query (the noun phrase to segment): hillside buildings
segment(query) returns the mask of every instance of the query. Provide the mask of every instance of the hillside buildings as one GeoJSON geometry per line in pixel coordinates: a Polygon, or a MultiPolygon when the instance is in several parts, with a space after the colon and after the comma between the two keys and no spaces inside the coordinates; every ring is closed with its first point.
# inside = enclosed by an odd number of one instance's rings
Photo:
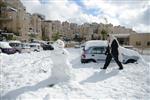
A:
{"type": "Polygon", "coordinates": [[[114,34],[122,45],[132,45],[136,47],[140,47],[149,48],[149,46],[150,34],[138,34],[130,28],[126,28],[122,26],[113,26],[112,24],[92,23],[85,23],[81,25],[76,24],[76,23],[62,22],[58,20],[45,20],[45,16],[37,13],[31,14],[26,12],[26,9],[20,0],[0,0],[0,30],[2,30],[6,32],[9,32],[14,33],[14,37],[11,39],[15,39],[23,41],[29,41],[33,39],[44,40],[48,41],[49,40],[53,40],[53,36],[54,34],[58,34],[60,38],[66,40],[66,41],[73,40],[82,40],[84,41],[94,39],[105,39],[106,37],[102,35],[102,31],[105,31],[110,34],[114,34]]]}

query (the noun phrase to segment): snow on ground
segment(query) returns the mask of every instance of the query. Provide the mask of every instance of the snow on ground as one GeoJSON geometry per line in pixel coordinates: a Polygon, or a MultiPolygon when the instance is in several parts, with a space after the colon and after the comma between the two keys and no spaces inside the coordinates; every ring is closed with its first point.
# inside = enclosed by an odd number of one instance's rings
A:
{"type": "MultiPolygon", "coordinates": [[[[69,58],[73,68],[72,70],[74,74],[74,76],[70,82],[65,82],[57,84],[52,87],[47,87],[51,71],[51,69],[53,66],[50,55],[51,51],[34,52],[30,53],[18,54],[11,55],[1,54],[0,57],[1,62],[0,79],[1,77],[0,84],[0,88],[1,100],[49,100],[53,99],[70,100],[74,99],[75,100],[79,99],[100,100],[105,99],[103,100],[110,99],[130,99],[135,100],[140,99],[145,100],[149,100],[150,96],[150,66],[142,63],[135,64],[133,63],[124,65],[124,70],[120,71],[119,72],[118,67],[113,61],[110,65],[107,70],[101,70],[100,67],[103,67],[104,62],[95,63],[81,64],[80,61],[80,56],[81,50],[79,49],[69,48],[68,50],[70,53],[70,58],[69,58]]],[[[143,55],[143,58],[149,63],[150,55],[143,55]]]]}

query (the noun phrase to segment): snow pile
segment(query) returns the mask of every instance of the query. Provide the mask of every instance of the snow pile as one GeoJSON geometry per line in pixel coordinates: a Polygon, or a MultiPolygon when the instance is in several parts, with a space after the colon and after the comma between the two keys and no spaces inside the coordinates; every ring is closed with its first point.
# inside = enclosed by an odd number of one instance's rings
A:
{"type": "MultiPolygon", "coordinates": [[[[96,63],[81,64],[79,59],[80,55],[80,49],[74,49],[72,48],[67,50],[70,52],[69,61],[71,61],[73,72],[75,76],[75,80],[71,77],[70,81],[66,82],[61,82],[57,84],[50,88],[48,85],[50,81],[51,74],[51,70],[53,67],[53,63],[52,58],[51,51],[45,51],[37,53],[23,54],[19,54],[9,55],[1,54],[1,61],[2,68],[0,73],[1,77],[0,87],[1,89],[0,94],[2,94],[2,100],[52,100],[50,99],[67,100],[65,99],[72,100],[82,99],[91,100],[100,100],[98,99],[104,100],[109,99],[114,100],[119,99],[125,99],[138,100],[136,99],[148,100],[150,97],[150,86],[149,88],[150,80],[150,74],[149,76],[150,67],[145,65],[139,61],[138,65],[133,63],[124,65],[124,70],[120,71],[118,70],[118,66],[112,62],[109,66],[107,70],[102,70],[99,68],[104,66],[104,62],[96,63]]],[[[150,56],[145,54],[144,58],[149,61],[150,56]]],[[[66,61],[63,58],[62,61],[66,61]]],[[[58,59],[54,60],[57,62],[58,59]]]]}
{"type": "Polygon", "coordinates": [[[51,52],[43,52],[45,51],[38,53],[33,52],[31,53],[16,54],[10,55],[4,54],[0,54],[1,64],[1,75],[0,73],[1,78],[0,82],[1,84],[1,88],[0,92],[3,96],[4,93],[22,86],[31,85],[41,81],[42,80],[47,78],[48,77],[49,77],[52,66],[52,62],[50,58],[49,59],[50,53],[51,52]]]}

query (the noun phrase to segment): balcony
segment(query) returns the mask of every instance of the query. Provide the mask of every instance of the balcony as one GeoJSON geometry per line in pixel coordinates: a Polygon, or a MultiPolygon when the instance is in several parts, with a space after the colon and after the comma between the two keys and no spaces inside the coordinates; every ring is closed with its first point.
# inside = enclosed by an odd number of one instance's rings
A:
{"type": "Polygon", "coordinates": [[[11,21],[12,19],[12,17],[10,16],[0,16],[0,21],[11,21]]]}
{"type": "Polygon", "coordinates": [[[16,9],[9,6],[5,6],[5,7],[0,6],[0,21],[11,21],[12,19],[11,12],[17,12],[17,10],[16,9]]]}

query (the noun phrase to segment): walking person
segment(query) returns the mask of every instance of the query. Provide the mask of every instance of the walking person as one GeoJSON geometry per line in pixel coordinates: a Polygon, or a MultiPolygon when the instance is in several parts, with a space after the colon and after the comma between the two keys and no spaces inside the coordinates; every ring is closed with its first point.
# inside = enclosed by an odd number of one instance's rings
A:
{"type": "Polygon", "coordinates": [[[119,60],[119,54],[120,56],[119,48],[119,44],[117,40],[114,36],[110,35],[106,35],[109,36],[107,38],[108,42],[108,46],[106,51],[105,54],[107,55],[104,66],[102,69],[107,69],[107,68],[110,63],[112,59],[113,57],[115,61],[119,67],[119,70],[122,70],[123,68],[123,67],[120,61],[119,60]]]}

